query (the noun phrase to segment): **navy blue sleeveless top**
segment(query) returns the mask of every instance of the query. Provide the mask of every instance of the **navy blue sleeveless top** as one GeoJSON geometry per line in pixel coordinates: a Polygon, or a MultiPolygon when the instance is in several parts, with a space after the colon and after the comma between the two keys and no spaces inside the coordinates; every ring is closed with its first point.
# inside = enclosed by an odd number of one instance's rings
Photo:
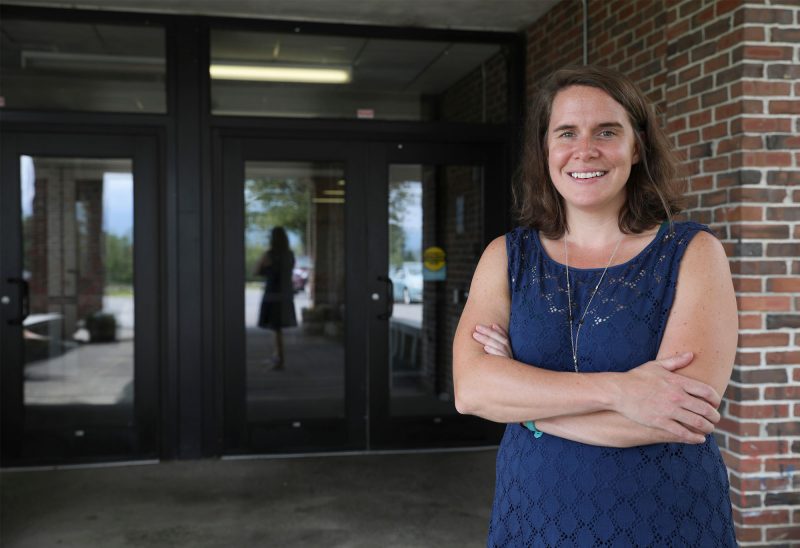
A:
{"type": "MultiPolygon", "coordinates": [[[[726,469],[712,435],[703,444],[656,444],[627,448],[598,447],[545,434],[539,438],[520,424],[509,424],[497,455],[496,487],[487,545],[492,547],[577,546],[736,546],[726,469]]],[[[681,258],[695,233],[709,228],[692,222],[663,224],[652,242],[632,260],[609,268],[585,316],[578,348],[578,363],[580,372],[628,371],[656,357],[674,298],[681,258]]],[[[548,257],[535,230],[519,227],[506,235],[511,305],[509,333],[514,359],[553,371],[574,371],[569,336],[565,266],[548,257]]],[[[575,324],[585,308],[604,269],[569,268],[575,324]]]]}

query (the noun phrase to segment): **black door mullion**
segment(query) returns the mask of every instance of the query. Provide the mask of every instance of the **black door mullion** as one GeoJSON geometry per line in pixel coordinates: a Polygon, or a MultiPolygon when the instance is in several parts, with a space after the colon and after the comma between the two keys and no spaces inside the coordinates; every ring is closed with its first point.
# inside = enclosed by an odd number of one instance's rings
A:
{"type": "Polygon", "coordinates": [[[223,229],[223,246],[219,254],[224,271],[222,289],[223,312],[218,325],[223,337],[223,378],[225,390],[224,415],[225,420],[224,447],[229,452],[242,452],[246,450],[247,439],[246,422],[246,381],[244,368],[239,365],[244,363],[245,334],[239,323],[245,312],[238,285],[235,281],[243,279],[243,268],[241,258],[244,253],[242,236],[244,227],[243,212],[245,207],[240,185],[244,179],[244,154],[241,139],[226,139],[222,151],[223,179],[221,217],[223,229]]]}
{"type": "Polygon", "coordinates": [[[22,357],[22,325],[13,324],[19,317],[21,306],[21,288],[18,282],[12,281],[21,277],[22,269],[22,252],[21,225],[19,209],[20,199],[20,165],[17,147],[18,141],[16,134],[0,134],[0,213],[0,286],[0,294],[8,300],[0,305],[0,359],[3,363],[0,369],[0,379],[2,390],[1,441],[2,459],[4,463],[17,458],[21,449],[19,441],[22,437],[24,410],[23,380],[22,357]]]}
{"type": "Polygon", "coordinates": [[[136,317],[134,343],[135,373],[134,377],[135,411],[139,447],[150,456],[158,457],[159,422],[159,376],[163,370],[155,365],[160,363],[159,331],[153,327],[160,325],[159,318],[160,291],[158,261],[161,256],[161,215],[158,180],[158,151],[156,138],[148,137],[136,137],[133,152],[134,198],[134,257],[135,289],[134,293],[136,317]]]}
{"type": "Polygon", "coordinates": [[[369,362],[368,366],[369,390],[369,449],[373,448],[375,441],[379,441],[385,434],[389,412],[388,388],[389,384],[389,370],[386,364],[389,346],[388,331],[388,313],[393,297],[388,280],[387,263],[389,234],[387,218],[389,193],[388,189],[387,152],[388,145],[381,143],[371,143],[369,150],[369,184],[367,189],[368,259],[368,280],[371,303],[368,318],[369,323],[367,344],[369,349],[369,362]]]}

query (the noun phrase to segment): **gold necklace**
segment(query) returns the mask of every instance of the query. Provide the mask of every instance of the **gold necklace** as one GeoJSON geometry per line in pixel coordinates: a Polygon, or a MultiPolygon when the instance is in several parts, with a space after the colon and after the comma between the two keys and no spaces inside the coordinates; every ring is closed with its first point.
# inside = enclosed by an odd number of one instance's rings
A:
{"type": "Polygon", "coordinates": [[[590,307],[592,301],[599,288],[624,236],[620,237],[599,280],[594,289],[579,321],[576,333],[573,339],[573,317],[572,310],[571,289],[569,271],[567,237],[565,232],[564,239],[564,246],[568,300],[568,316],[570,332],[570,338],[574,369],[576,373],[579,372],[577,353],[579,336],[586,314],[590,307]]]}

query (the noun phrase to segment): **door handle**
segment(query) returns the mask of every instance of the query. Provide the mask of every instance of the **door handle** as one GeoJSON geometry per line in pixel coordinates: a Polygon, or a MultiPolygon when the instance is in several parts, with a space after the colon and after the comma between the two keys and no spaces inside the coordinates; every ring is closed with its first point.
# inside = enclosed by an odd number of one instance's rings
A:
{"type": "Polygon", "coordinates": [[[20,296],[18,300],[19,304],[17,318],[8,319],[8,324],[13,325],[22,325],[23,321],[27,318],[30,312],[30,292],[29,283],[22,278],[17,278],[13,277],[7,279],[7,282],[11,284],[16,284],[20,286],[20,296]]]}
{"type": "Polygon", "coordinates": [[[384,276],[378,276],[377,280],[387,283],[386,288],[387,304],[387,312],[378,315],[378,319],[387,320],[392,317],[393,313],[394,293],[394,286],[392,281],[390,277],[384,276]]]}

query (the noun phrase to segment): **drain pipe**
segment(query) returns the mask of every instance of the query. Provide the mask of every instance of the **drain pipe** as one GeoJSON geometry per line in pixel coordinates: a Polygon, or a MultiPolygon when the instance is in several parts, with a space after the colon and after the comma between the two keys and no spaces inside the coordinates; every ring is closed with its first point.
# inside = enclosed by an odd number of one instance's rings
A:
{"type": "Polygon", "coordinates": [[[583,62],[584,66],[588,64],[588,0],[582,0],[583,16],[583,62]]]}

